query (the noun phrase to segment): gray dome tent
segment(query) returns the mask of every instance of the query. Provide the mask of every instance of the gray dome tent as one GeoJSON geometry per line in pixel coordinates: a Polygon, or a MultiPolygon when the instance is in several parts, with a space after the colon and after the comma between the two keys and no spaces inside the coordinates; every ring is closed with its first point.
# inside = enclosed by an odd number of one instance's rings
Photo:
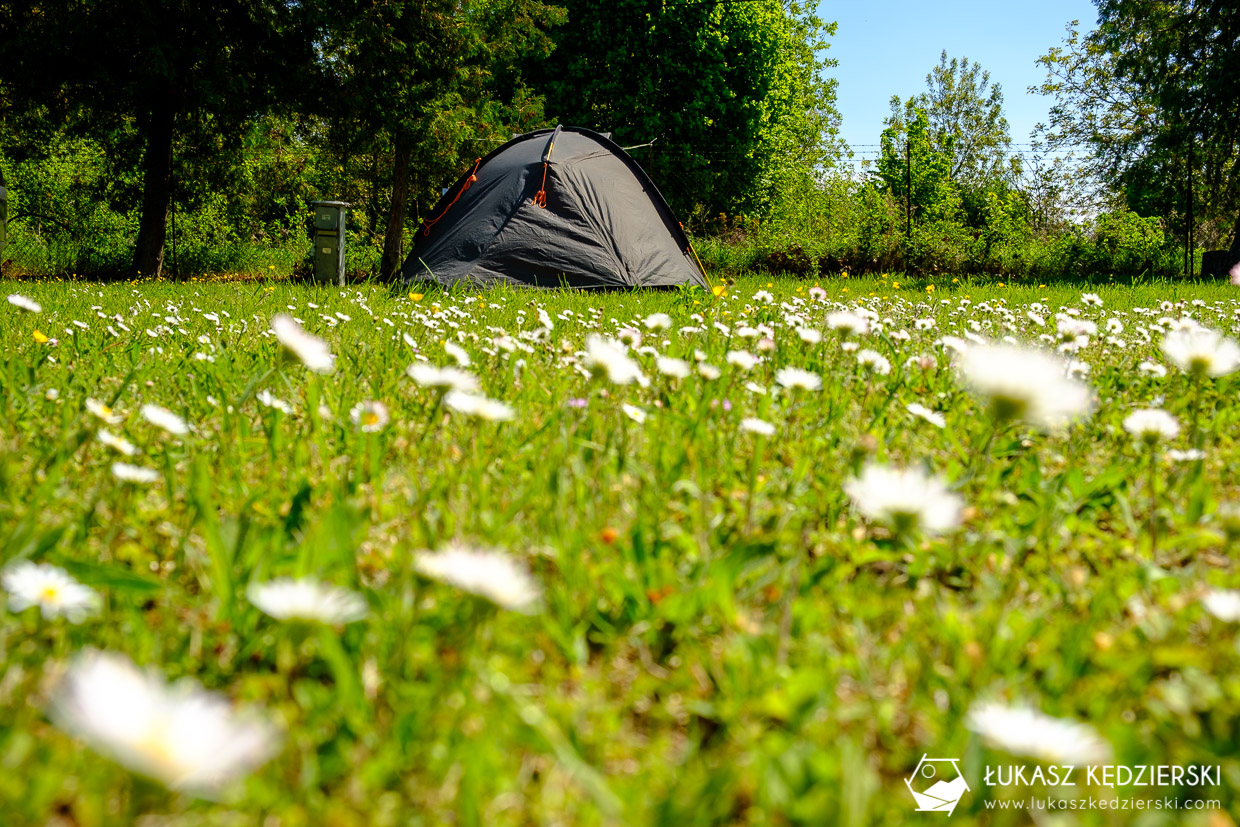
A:
{"type": "Polygon", "coordinates": [[[413,246],[401,273],[406,282],[429,281],[446,286],[506,284],[587,289],[682,286],[689,283],[706,287],[705,277],[679,223],[644,171],[611,139],[586,129],[558,127],[517,136],[483,158],[445,193],[418,232],[413,246]]]}

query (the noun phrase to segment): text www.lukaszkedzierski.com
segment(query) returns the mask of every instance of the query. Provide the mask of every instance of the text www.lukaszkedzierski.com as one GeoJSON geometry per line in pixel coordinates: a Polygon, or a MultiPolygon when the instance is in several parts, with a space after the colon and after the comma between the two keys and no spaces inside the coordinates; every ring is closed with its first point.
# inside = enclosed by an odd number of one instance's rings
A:
{"type": "Polygon", "coordinates": [[[1026,809],[1035,810],[1067,811],[1072,810],[1202,810],[1221,809],[1221,802],[1217,800],[1195,799],[1185,800],[1166,797],[1154,799],[1102,799],[1096,798],[1062,799],[1031,798],[996,800],[985,801],[985,808],[989,810],[1022,810],[1026,809]]]}

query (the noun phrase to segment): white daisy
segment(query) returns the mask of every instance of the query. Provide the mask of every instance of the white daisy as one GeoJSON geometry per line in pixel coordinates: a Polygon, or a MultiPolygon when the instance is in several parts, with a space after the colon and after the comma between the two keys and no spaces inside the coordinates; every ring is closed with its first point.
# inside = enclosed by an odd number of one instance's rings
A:
{"type": "Polygon", "coordinates": [[[994,417],[999,420],[1024,420],[1038,427],[1049,429],[1062,427],[1091,411],[1093,403],[1088,386],[1066,376],[1066,365],[1056,357],[1037,350],[1003,344],[971,345],[960,358],[960,367],[966,381],[977,394],[989,399],[994,417]]]}
{"type": "Polygon", "coordinates": [[[682,379],[690,375],[691,369],[689,364],[683,360],[677,358],[661,356],[656,359],[656,365],[660,373],[671,378],[682,379]]]}
{"type": "Polygon", "coordinates": [[[277,730],[250,711],[236,711],[222,696],[207,692],[188,679],[169,686],[156,673],[140,671],[124,656],[90,651],[77,656],[52,694],[49,713],[57,725],[134,771],[153,778],[174,789],[207,796],[271,758],[279,747],[277,730]]]}
{"type": "Polygon", "coordinates": [[[626,385],[635,381],[644,388],[649,382],[638,366],[628,355],[625,346],[619,342],[596,334],[591,334],[587,339],[584,363],[594,377],[599,378],[605,377],[615,384],[626,385]]]}
{"type": "Polygon", "coordinates": [[[445,341],[444,346],[445,352],[456,361],[459,367],[464,368],[471,366],[472,360],[467,351],[458,345],[450,341],[445,341]]]}
{"type": "Polygon", "coordinates": [[[473,374],[451,366],[441,368],[422,362],[416,362],[407,369],[406,373],[417,384],[424,387],[445,388],[468,393],[474,393],[479,389],[480,385],[478,378],[473,374]]]}
{"type": "Polygon", "coordinates": [[[306,332],[292,316],[282,313],[272,318],[271,329],[282,346],[308,369],[316,373],[327,374],[334,370],[335,360],[326,341],[306,332]]]}
{"type": "Polygon", "coordinates": [[[114,434],[105,429],[100,429],[97,434],[99,441],[126,456],[135,456],[140,452],[138,448],[130,442],[122,437],[114,434]]]}
{"type": "Polygon", "coordinates": [[[247,596],[251,603],[268,615],[279,620],[323,623],[331,625],[349,624],[364,619],[368,612],[367,604],[362,596],[350,590],[332,586],[310,578],[293,579],[289,578],[280,578],[261,583],[251,583],[247,589],[247,596]]]}
{"type": "Polygon", "coordinates": [[[268,389],[262,389],[254,396],[258,402],[265,407],[279,411],[286,415],[293,414],[293,408],[286,402],[275,396],[268,389]]]}
{"type": "Polygon", "coordinates": [[[775,375],[776,382],[782,386],[790,389],[819,390],[822,386],[822,381],[819,375],[803,369],[794,367],[786,367],[778,370],[775,375]]]}
{"type": "Polygon", "coordinates": [[[145,404],[140,410],[141,416],[152,424],[173,435],[186,435],[190,429],[185,420],[168,409],[152,404],[145,404]]]}
{"type": "Polygon", "coordinates": [[[480,394],[472,394],[454,390],[447,393],[444,398],[444,405],[455,411],[489,421],[511,421],[515,416],[515,411],[508,405],[500,401],[492,399],[480,394]]]}
{"type": "Polygon", "coordinates": [[[826,323],[829,328],[847,334],[862,336],[867,335],[870,327],[868,319],[858,314],[848,311],[836,311],[827,315],[826,323]]]}
{"type": "Polygon", "coordinates": [[[524,613],[533,613],[541,600],[541,590],[526,570],[510,555],[501,551],[489,549],[474,549],[459,545],[452,545],[438,552],[423,551],[415,556],[415,567],[424,576],[453,585],[463,590],[485,598],[504,608],[524,613]]]}
{"type": "Polygon", "coordinates": [[[899,535],[917,531],[933,534],[939,534],[953,529],[960,524],[963,501],[960,496],[951,492],[940,478],[928,474],[920,467],[900,469],[870,463],[859,476],[845,483],[844,488],[857,510],[868,520],[886,525],[899,535]]]}
{"type": "Polygon", "coordinates": [[[1186,373],[1197,376],[1219,377],[1235,371],[1240,365],[1240,348],[1235,341],[1209,328],[1184,326],[1168,333],[1161,345],[1163,352],[1170,361],[1186,373]]]}
{"type": "Polygon", "coordinates": [[[941,429],[945,427],[946,423],[945,417],[941,414],[919,403],[909,403],[906,407],[907,411],[912,414],[941,429]]]}
{"type": "Polygon", "coordinates": [[[1215,617],[1225,622],[1240,622],[1240,591],[1234,590],[1212,589],[1201,597],[1201,602],[1206,610],[1215,617]]]}
{"type": "Polygon", "coordinates": [[[112,408],[92,398],[85,399],[85,407],[88,413],[109,424],[118,424],[124,420],[124,417],[115,413],[112,408]]]}
{"type": "Polygon", "coordinates": [[[776,429],[774,425],[761,419],[751,417],[742,419],[740,423],[740,429],[745,432],[769,437],[776,433],[776,429]]]}
{"type": "Polygon", "coordinates": [[[1110,760],[1111,747],[1092,727],[1073,721],[1053,718],[1031,708],[1022,706],[1012,707],[997,703],[981,703],[972,705],[968,715],[966,725],[993,746],[1017,756],[1022,756],[1057,764],[1085,765],[1102,764],[1110,760]]]}
{"type": "Polygon", "coordinates": [[[745,350],[728,351],[725,357],[725,361],[729,364],[746,371],[752,370],[760,361],[757,357],[745,350]]]}
{"type": "Polygon", "coordinates": [[[870,349],[861,349],[856,354],[857,362],[863,367],[867,368],[877,375],[885,376],[890,374],[891,368],[891,363],[887,358],[875,351],[870,349]]]}
{"type": "Polygon", "coordinates": [[[41,305],[29,298],[19,294],[10,294],[7,298],[9,303],[22,310],[32,313],[41,313],[42,309],[41,305]]]}
{"type": "Polygon", "coordinates": [[[1180,426],[1177,419],[1165,410],[1153,408],[1135,410],[1124,419],[1123,424],[1124,430],[1146,444],[1151,446],[1162,440],[1171,440],[1180,434],[1180,426]]]}
{"type": "Polygon", "coordinates": [[[98,594],[93,590],[79,583],[61,568],[47,564],[38,564],[28,561],[22,561],[8,567],[0,577],[4,589],[9,593],[8,606],[11,611],[20,612],[37,605],[45,619],[63,616],[76,624],[98,610],[101,602],[98,594]]]}
{"type": "Polygon", "coordinates": [[[644,320],[644,324],[647,329],[654,330],[663,330],[670,329],[673,323],[672,317],[665,313],[655,313],[650,315],[644,320]]]}
{"type": "Polygon", "coordinates": [[[633,421],[639,424],[643,424],[647,418],[647,412],[641,408],[630,404],[622,404],[621,408],[624,414],[633,421]]]}
{"type": "Polygon", "coordinates": [[[154,469],[125,463],[117,462],[111,466],[112,474],[119,480],[126,482],[149,484],[159,481],[161,475],[154,469]]]}
{"type": "Polygon", "coordinates": [[[388,409],[382,402],[365,400],[357,403],[350,410],[350,419],[362,432],[373,433],[382,430],[390,421],[388,409]]]}

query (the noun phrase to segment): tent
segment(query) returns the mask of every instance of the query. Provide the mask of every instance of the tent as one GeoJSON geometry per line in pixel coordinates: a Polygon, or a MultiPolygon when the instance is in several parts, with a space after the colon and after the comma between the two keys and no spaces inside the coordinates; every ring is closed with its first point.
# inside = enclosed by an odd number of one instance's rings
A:
{"type": "Polygon", "coordinates": [[[707,285],[685,233],[645,172],[609,137],[582,128],[558,127],[519,135],[476,162],[473,169],[447,190],[420,229],[401,273],[406,282],[431,281],[445,286],[506,284],[587,289],[707,285]]]}

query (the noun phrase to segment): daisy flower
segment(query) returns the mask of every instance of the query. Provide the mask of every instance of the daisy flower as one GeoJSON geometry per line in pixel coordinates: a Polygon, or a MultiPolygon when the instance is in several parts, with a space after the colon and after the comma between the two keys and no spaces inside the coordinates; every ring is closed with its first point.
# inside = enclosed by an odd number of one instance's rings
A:
{"type": "Polygon", "coordinates": [[[644,424],[647,418],[647,412],[641,408],[630,404],[622,404],[621,408],[624,414],[630,419],[638,424],[644,424]]]}
{"type": "Polygon", "coordinates": [[[1232,590],[1212,589],[1201,597],[1201,603],[1208,612],[1216,618],[1225,622],[1240,622],[1240,591],[1232,590]]]}
{"type": "Polygon", "coordinates": [[[1066,365],[1057,358],[1041,351],[1005,344],[971,345],[961,356],[960,368],[966,382],[975,393],[988,399],[994,417],[999,421],[1023,420],[1043,429],[1055,429],[1089,413],[1094,405],[1088,386],[1066,376],[1066,365]]]}
{"type": "Polygon", "coordinates": [[[1184,372],[1199,377],[1219,377],[1235,371],[1240,365],[1240,348],[1235,341],[1209,328],[1194,326],[1183,326],[1167,334],[1161,345],[1163,352],[1169,360],[1184,372]]]}
{"type": "Polygon", "coordinates": [[[654,330],[663,330],[670,329],[673,323],[672,317],[665,313],[655,313],[650,315],[644,320],[644,324],[647,329],[654,330]]]}
{"type": "Polygon", "coordinates": [[[474,393],[479,389],[480,385],[478,378],[473,374],[451,366],[441,368],[422,362],[416,362],[407,369],[406,373],[414,382],[423,387],[444,388],[469,393],[474,393]]]}
{"type": "Polygon", "coordinates": [[[280,578],[262,583],[251,583],[247,590],[247,596],[251,603],[268,615],[281,621],[296,621],[334,625],[348,624],[364,619],[369,610],[362,596],[350,590],[329,585],[310,578],[293,579],[289,578],[280,578]]]}
{"type": "Polygon", "coordinates": [[[272,331],[284,349],[298,360],[308,369],[315,373],[328,374],[334,370],[335,360],[326,341],[306,332],[292,316],[282,313],[273,318],[271,324],[272,331]]]}
{"type": "Polygon", "coordinates": [[[745,350],[728,351],[725,357],[727,364],[737,367],[745,371],[752,370],[760,361],[757,357],[745,350]]]}
{"type": "Polygon", "coordinates": [[[91,651],[77,656],[51,695],[49,714],[57,725],[135,772],[156,779],[172,789],[207,796],[268,760],[278,750],[279,738],[276,729],[252,712],[235,710],[222,696],[208,692],[189,679],[171,686],[153,672],[139,670],[124,656],[91,651]]]}
{"type": "Polygon", "coordinates": [[[92,398],[85,399],[85,407],[87,412],[108,424],[118,424],[124,420],[124,417],[115,413],[112,408],[92,398]]]}
{"type": "Polygon", "coordinates": [[[1146,445],[1153,446],[1161,440],[1171,440],[1180,434],[1180,426],[1177,419],[1165,410],[1154,408],[1152,409],[1141,409],[1134,411],[1123,420],[1123,429],[1146,445]]]}
{"type": "Polygon", "coordinates": [[[671,378],[680,379],[688,377],[691,371],[689,364],[683,360],[677,358],[660,356],[656,360],[656,365],[660,373],[671,378]]]}
{"type": "Polygon", "coordinates": [[[33,300],[25,296],[18,294],[10,294],[7,298],[8,302],[19,309],[32,313],[42,313],[42,306],[33,300]]]}
{"type": "Polygon", "coordinates": [[[752,417],[742,419],[740,423],[740,428],[742,431],[768,437],[772,436],[776,433],[776,429],[774,425],[761,419],[752,417]]]}
{"type": "Polygon", "coordinates": [[[997,703],[981,703],[971,706],[966,723],[969,729],[979,734],[992,746],[1013,754],[1057,764],[1086,765],[1107,763],[1111,756],[1111,746],[1090,726],[1073,721],[1054,718],[1026,706],[1008,706],[997,703]]]}
{"type": "Polygon", "coordinates": [[[818,390],[822,387],[822,380],[818,374],[795,367],[785,367],[777,371],[775,375],[776,382],[782,386],[791,389],[801,389],[813,391],[818,390]]]}
{"type": "Polygon", "coordinates": [[[928,534],[941,534],[960,525],[963,500],[959,495],[951,492],[940,478],[930,475],[919,467],[900,469],[870,463],[860,475],[844,484],[844,489],[859,513],[869,521],[887,525],[897,536],[920,530],[928,534]]]}
{"type": "Polygon", "coordinates": [[[37,605],[45,619],[63,616],[75,623],[81,622],[87,615],[95,613],[100,605],[100,597],[95,591],[77,582],[61,568],[47,564],[38,564],[28,561],[23,561],[10,566],[0,577],[0,582],[9,595],[8,602],[10,611],[19,612],[37,605]]]}
{"type": "Polygon", "coordinates": [[[867,368],[877,375],[885,376],[890,374],[891,368],[891,363],[887,358],[875,351],[870,349],[861,349],[856,354],[857,362],[863,367],[867,368]]]}
{"type": "Polygon", "coordinates": [[[100,429],[97,434],[98,438],[103,444],[116,450],[126,456],[135,456],[140,452],[138,448],[130,442],[122,437],[113,434],[109,431],[105,429],[100,429]]]}
{"type": "Polygon", "coordinates": [[[452,545],[438,552],[422,551],[415,558],[415,568],[426,577],[452,585],[465,591],[485,598],[503,608],[523,613],[534,613],[541,599],[541,590],[526,570],[510,555],[498,550],[469,548],[461,545],[452,545]]]}
{"type": "Polygon", "coordinates": [[[172,435],[184,435],[189,433],[189,427],[185,420],[166,408],[152,404],[145,404],[140,410],[140,415],[150,423],[172,435]]]}
{"type": "Polygon", "coordinates": [[[479,394],[472,394],[454,390],[447,393],[444,398],[444,404],[449,408],[460,413],[480,418],[489,421],[511,421],[515,416],[515,412],[511,407],[504,403],[479,394]]]}
{"type": "Polygon", "coordinates": [[[863,336],[868,334],[870,326],[866,318],[858,314],[848,311],[836,311],[827,315],[826,322],[828,328],[839,331],[844,334],[863,336]]]}
{"type": "Polygon", "coordinates": [[[349,416],[351,421],[363,432],[372,433],[382,430],[390,421],[388,409],[382,402],[368,400],[359,402],[351,408],[349,416]]]}
{"type": "Polygon", "coordinates": [[[285,415],[289,415],[293,413],[293,408],[286,402],[275,396],[268,389],[263,389],[255,395],[256,400],[265,407],[280,411],[285,415]]]}
{"type": "Polygon", "coordinates": [[[117,462],[111,466],[112,473],[119,481],[143,484],[150,484],[159,481],[161,475],[154,469],[125,463],[117,462]]]}
{"type": "Polygon", "coordinates": [[[907,411],[912,414],[941,429],[945,427],[946,423],[945,417],[941,414],[919,403],[909,403],[906,407],[907,411]]]}
{"type": "Polygon", "coordinates": [[[605,377],[615,384],[626,385],[635,381],[642,387],[648,386],[648,381],[638,366],[628,355],[625,346],[619,342],[596,334],[591,334],[587,339],[584,363],[591,375],[597,378],[605,377]]]}

